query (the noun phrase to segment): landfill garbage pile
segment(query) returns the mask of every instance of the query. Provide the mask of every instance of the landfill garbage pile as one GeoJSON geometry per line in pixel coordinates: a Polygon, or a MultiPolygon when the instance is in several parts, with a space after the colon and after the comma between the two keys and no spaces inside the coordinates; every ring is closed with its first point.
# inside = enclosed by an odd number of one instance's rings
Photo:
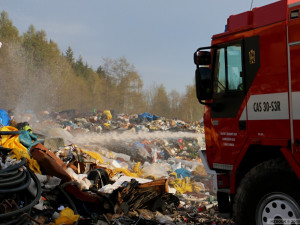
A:
{"type": "Polygon", "coordinates": [[[189,123],[179,120],[170,120],[146,113],[138,115],[115,114],[108,110],[101,112],[96,110],[91,113],[80,114],[74,110],[70,110],[57,113],[41,112],[37,114],[30,112],[20,115],[8,115],[3,109],[0,113],[0,224],[126,224],[235,224],[231,220],[218,217],[217,210],[216,195],[213,185],[212,177],[206,173],[198,154],[199,149],[204,148],[203,137],[203,129],[200,123],[189,123]]]}

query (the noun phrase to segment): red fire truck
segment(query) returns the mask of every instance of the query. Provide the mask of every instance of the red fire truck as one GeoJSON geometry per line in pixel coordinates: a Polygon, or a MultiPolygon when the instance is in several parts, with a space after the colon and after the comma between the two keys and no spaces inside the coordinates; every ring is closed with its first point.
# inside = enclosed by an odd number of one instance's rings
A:
{"type": "Polygon", "coordinates": [[[300,224],[300,105],[300,0],[282,0],[277,2],[236,15],[232,15],[228,18],[225,32],[213,36],[211,46],[199,48],[194,54],[196,86],[197,97],[200,103],[205,105],[204,120],[206,148],[206,159],[211,170],[215,171],[217,179],[217,194],[220,213],[233,213],[237,224],[242,225],[293,224],[300,224]]]}

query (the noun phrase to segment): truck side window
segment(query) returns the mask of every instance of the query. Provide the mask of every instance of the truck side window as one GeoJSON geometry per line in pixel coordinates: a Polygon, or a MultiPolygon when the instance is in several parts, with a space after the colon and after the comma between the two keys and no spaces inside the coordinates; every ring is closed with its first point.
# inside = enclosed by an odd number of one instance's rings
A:
{"type": "Polygon", "coordinates": [[[241,51],[241,47],[240,45],[237,45],[233,46],[228,46],[227,49],[227,57],[228,77],[228,90],[241,90],[242,80],[241,74],[242,70],[242,62],[241,58],[242,54],[241,51]]]}
{"type": "Polygon", "coordinates": [[[221,93],[225,91],[226,85],[226,81],[225,62],[225,49],[223,48],[219,49],[217,49],[216,55],[216,59],[215,76],[215,80],[216,80],[214,88],[214,92],[217,93],[221,93]]]}
{"type": "Polygon", "coordinates": [[[214,73],[214,81],[215,79],[214,88],[214,93],[222,93],[228,91],[241,91],[243,88],[243,79],[241,75],[242,73],[242,52],[240,44],[236,44],[216,49],[216,57],[214,73]]]}

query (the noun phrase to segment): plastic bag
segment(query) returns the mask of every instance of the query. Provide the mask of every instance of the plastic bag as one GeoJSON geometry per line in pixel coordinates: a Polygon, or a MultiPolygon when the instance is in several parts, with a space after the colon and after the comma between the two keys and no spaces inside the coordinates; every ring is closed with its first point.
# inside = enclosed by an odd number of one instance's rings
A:
{"type": "Polygon", "coordinates": [[[107,120],[111,120],[112,118],[111,112],[109,110],[105,110],[102,115],[103,118],[107,120]]]}
{"type": "Polygon", "coordinates": [[[64,224],[69,225],[74,223],[79,219],[79,215],[75,215],[73,211],[73,210],[68,207],[67,207],[60,212],[60,216],[59,218],[55,220],[55,225],[60,225],[64,224]]]}
{"type": "Polygon", "coordinates": [[[143,175],[147,177],[148,176],[153,176],[157,178],[164,177],[168,177],[168,174],[165,168],[162,166],[156,163],[151,164],[145,163],[142,169],[142,171],[143,175]]]}
{"type": "Polygon", "coordinates": [[[1,109],[0,110],[0,125],[5,126],[9,126],[10,122],[10,117],[9,117],[7,112],[5,110],[1,109]]]}
{"type": "MultiPolygon", "coordinates": [[[[2,147],[13,149],[16,148],[16,149],[25,150],[27,151],[26,147],[21,144],[19,140],[19,135],[1,135],[1,139],[0,144],[2,147]]],[[[18,131],[18,129],[14,127],[10,126],[6,126],[2,128],[1,127],[0,131],[18,131]]]]}
{"type": "Polygon", "coordinates": [[[183,168],[178,168],[180,169],[176,169],[175,172],[177,173],[177,177],[180,178],[190,177],[191,176],[191,172],[183,168]]]}
{"type": "Polygon", "coordinates": [[[145,113],[139,114],[138,117],[140,120],[146,119],[147,120],[150,122],[153,121],[153,116],[150,114],[146,112],[145,113]]]}
{"type": "Polygon", "coordinates": [[[193,183],[191,182],[189,177],[187,177],[183,179],[179,179],[179,178],[174,181],[173,181],[169,183],[174,185],[174,187],[178,193],[182,194],[188,192],[193,192],[193,183]]]}
{"type": "Polygon", "coordinates": [[[133,146],[136,151],[136,154],[140,157],[144,159],[146,159],[151,157],[148,151],[146,150],[145,145],[139,142],[135,142],[134,141],[133,146]]]}

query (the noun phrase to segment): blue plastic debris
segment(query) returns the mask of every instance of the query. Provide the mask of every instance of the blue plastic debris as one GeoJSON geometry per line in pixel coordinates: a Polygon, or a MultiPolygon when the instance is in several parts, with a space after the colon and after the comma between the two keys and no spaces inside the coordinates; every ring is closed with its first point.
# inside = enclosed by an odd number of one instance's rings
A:
{"type": "Polygon", "coordinates": [[[10,117],[9,117],[7,112],[5,110],[1,109],[0,110],[0,125],[5,126],[9,126],[10,124],[10,117]]]}
{"type": "Polygon", "coordinates": [[[189,177],[191,176],[191,172],[183,168],[178,168],[180,169],[176,169],[175,171],[177,175],[178,178],[182,178],[189,177]]]}

